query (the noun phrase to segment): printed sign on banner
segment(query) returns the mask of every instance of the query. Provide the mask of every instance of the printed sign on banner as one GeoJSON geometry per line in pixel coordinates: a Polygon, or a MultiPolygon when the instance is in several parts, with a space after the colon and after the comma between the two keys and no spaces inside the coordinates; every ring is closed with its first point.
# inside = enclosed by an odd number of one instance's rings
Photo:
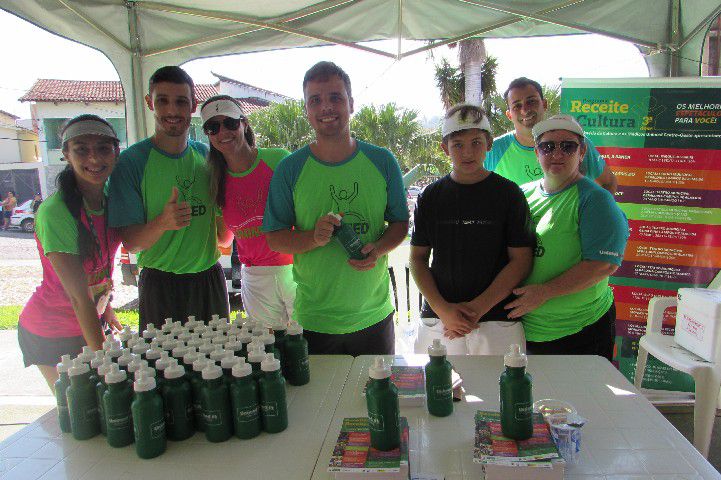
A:
{"type": "MultiPolygon", "coordinates": [[[[615,198],[629,220],[630,236],[622,264],[611,279],[617,310],[615,360],[619,369],[629,380],[633,381],[639,337],[645,333],[648,300],[655,296],[675,296],[679,287],[705,287],[718,288],[721,284],[721,146],[721,80],[708,78],[669,79],[665,78],[642,78],[638,79],[563,79],[560,111],[573,115],[582,126],[618,179],[618,189],[615,198]]],[[[650,358],[643,387],[655,389],[689,392],[695,389],[691,377],[650,358]]],[[[665,311],[664,333],[673,334],[675,323],[675,308],[665,311]]]]}

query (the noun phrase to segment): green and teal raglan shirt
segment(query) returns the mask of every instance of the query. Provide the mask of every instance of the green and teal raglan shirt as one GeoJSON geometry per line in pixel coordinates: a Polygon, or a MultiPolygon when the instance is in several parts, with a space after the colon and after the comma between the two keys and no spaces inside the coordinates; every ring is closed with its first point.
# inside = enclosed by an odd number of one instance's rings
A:
{"type": "MultiPolygon", "coordinates": [[[[494,139],[491,150],[487,153],[484,163],[485,168],[498,174],[520,185],[541,179],[543,174],[533,147],[527,147],[519,143],[513,131],[494,139]]],[[[589,179],[594,180],[602,174],[605,166],[605,161],[590,140],[586,138],[587,150],[581,165],[581,170],[589,179]]]]}
{"type": "Polygon", "coordinates": [[[209,194],[210,180],[206,161],[207,147],[199,142],[189,141],[186,149],[180,155],[172,155],[159,150],[150,139],[145,139],[122,152],[118,163],[110,178],[109,197],[109,222],[111,227],[122,227],[147,223],[161,213],[171,195],[173,186],[179,191],[178,201],[187,201],[193,210],[190,225],[181,229],[166,231],[152,247],[139,253],[138,265],[176,274],[197,273],[211,268],[220,256],[217,247],[216,217],[219,213],[209,194]]]}
{"type": "MultiPolygon", "coordinates": [[[[584,260],[600,261],[616,265],[621,264],[629,233],[627,219],[615,202],[613,195],[585,177],[559,192],[548,194],[542,189],[542,180],[524,185],[523,190],[529,205],[537,236],[537,244],[532,272],[523,284],[542,284],[557,277],[584,260]]],[[[523,321],[526,339],[533,342],[551,341],[574,334],[596,321],[608,311],[614,301],[607,277],[593,285],[578,292],[553,298],[524,316],[523,321]]]]}
{"type": "MultiPolygon", "coordinates": [[[[313,230],[318,219],[329,212],[344,213],[343,222],[350,223],[364,243],[377,241],[385,232],[385,222],[406,222],[409,217],[400,168],[394,156],[387,150],[358,140],[356,151],[347,159],[339,163],[326,163],[316,158],[307,145],[284,159],[277,167],[271,181],[263,225],[263,232],[291,229],[313,230]]],[[[307,330],[330,334],[341,334],[355,332],[373,325],[387,317],[393,310],[390,298],[387,256],[379,258],[374,268],[367,271],[356,271],[348,263],[347,255],[336,238],[326,245],[294,256],[293,273],[297,284],[294,317],[307,330]]]]}

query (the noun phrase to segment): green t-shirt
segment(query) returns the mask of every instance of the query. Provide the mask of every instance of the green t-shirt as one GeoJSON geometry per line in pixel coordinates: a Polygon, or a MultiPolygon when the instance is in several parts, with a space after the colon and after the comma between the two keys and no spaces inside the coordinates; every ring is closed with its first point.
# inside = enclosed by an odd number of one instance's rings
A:
{"type": "MultiPolygon", "coordinates": [[[[347,159],[334,165],[315,158],[308,145],[287,157],[277,167],[272,178],[263,224],[263,232],[291,229],[312,230],[318,218],[330,212],[344,213],[343,223],[350,223],[365,244],[378,240],[385,231],[385,222],[408,221],[408,213],[400,169],[396,160],[388,150],[358,141],[357,150],[347,159]]],[[[294,317],[307,330],[323,333],[338,334],[355,332],[380,322],[394,310],[390,301],[387,255],[379,258],[374,268],[367,271],[356,271],[348,263],[347,254],[335,238],[326,245],[294,256],[294,278],[297,284],[294,317]]]]}
{"type": "MultiPolygon", "coordinates": [[[[484,163],[485,168],[498,174],[520,185],[541,179],[543,174],[533,147],[522,146],[515,137],[514,132],[510,132],[495,139],[491,149],[487,154],[484,163]]],[[[581,165],[581,170],[589,179],[594,180],[602,174],[605,166],[605,162],[591,141],[586,138],[587,150],[581,165]]]]}
{"type": "Polygon", "coordinates": [[[178,274],[195,273],[207,270],[215,264],[218,258],[216,223],[217,209],[209,194],[210,179],[206,161],[207,146],[190,140],[186,150],[179,155],[170,155],[156,148],[150,139],[145,139],[122,152],[118,163],[110,179],[108,211],[110,227],[122,227],[147,223],[161,213],[172,192],[172,188],[177,187],[179,194],[178,201],[188,201],[192,210],[191,224],[181,229],[166,231],[155,244],[138,255],[138,265],[178,274]]]}
{"type": "MultiPolygon", "coordinates": [[[[524,284],[542,284],[557,277],[583,260],[597,260],[620,266],[629,234],[626,217],[616,204],[612,195],[589,179],[585,177],[560,192],[549,194],[544,192],[539,181],[524,185],[523,190],[529,205],[537,236],[537,245],[532,272],[524,284]]],[[[552,341],[578,332],[585,327],[593,323],[606,313],[613,303],[613,295],[606,278],[579,292],[553,298],[523,317],[526,339],[535,342],[552,341]]]]}

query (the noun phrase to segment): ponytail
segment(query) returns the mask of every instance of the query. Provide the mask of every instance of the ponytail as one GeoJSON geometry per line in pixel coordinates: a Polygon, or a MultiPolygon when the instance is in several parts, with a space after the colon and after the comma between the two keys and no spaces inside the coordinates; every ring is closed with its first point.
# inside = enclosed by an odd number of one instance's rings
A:
{"type": "MultiPolygon", "coordinates": [[[[81,220],[81,212],[83,208],[83,198],[81,193],[77,186],[77,182],[75,176],[72,166],[69,164],[57,175],[56,184],[63,201],[66,205],[71,214],[76,221],[78,232],[78,250],[82,262],[89,258],[99,258],[101,255],[91,233],[86,226],[81,220]]],[[[88,217],[87,221],[92,221],[88,217]]]]}

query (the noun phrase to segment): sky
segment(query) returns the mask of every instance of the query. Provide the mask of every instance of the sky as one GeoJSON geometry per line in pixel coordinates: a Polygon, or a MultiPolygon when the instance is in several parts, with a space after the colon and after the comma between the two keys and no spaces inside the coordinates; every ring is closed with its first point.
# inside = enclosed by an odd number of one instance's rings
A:
{"type": "MultiPolygon", "coordinates": [[[[430,119],[442,115],[442,107],[433,75],[433,60],[424,52],[398,61],[342,46],[333,46],[267,52],[201,59],[184,65],[196,83],[212,83],[216,81],[211,71],[249,84],[296,98],[302,98],[301,82],[305,71],[317,61],[330,60],[344,68],[351,78],[356,109],[365,104],[383,104],[394,101],[399,106],[417,110],[422,118],[430,119]]],[[[514,78],[526,76],[548,85],[560,83],[559,78],[581,78],[648,77],[648,71],[640,53],[632,44],[595,35],[576,35],[522,39],[490,39],[485,42],[488,54],[498,58],[497,86],[500,92],[514,78]]],[[[17,101],[38,78],[89,80],[117,80],[118,76],[111,62],[100,52],[49,33],[0,9],[0,45],[22,45],[22,48],[4,48],[3,55],[4,68],[0,80],[0,109],[28,119],[31,113],[28,104],[17,101]]],[[[444,46],[434,49],[435,62],[444,57],[457,66],[457,51],[444,46]]],[[[374,48],[392,51],[396,48],[397,41],[374,42],[374,48]]],[[[420,44],[406,40],[402,50],[409,50],[420,44]]]]}

